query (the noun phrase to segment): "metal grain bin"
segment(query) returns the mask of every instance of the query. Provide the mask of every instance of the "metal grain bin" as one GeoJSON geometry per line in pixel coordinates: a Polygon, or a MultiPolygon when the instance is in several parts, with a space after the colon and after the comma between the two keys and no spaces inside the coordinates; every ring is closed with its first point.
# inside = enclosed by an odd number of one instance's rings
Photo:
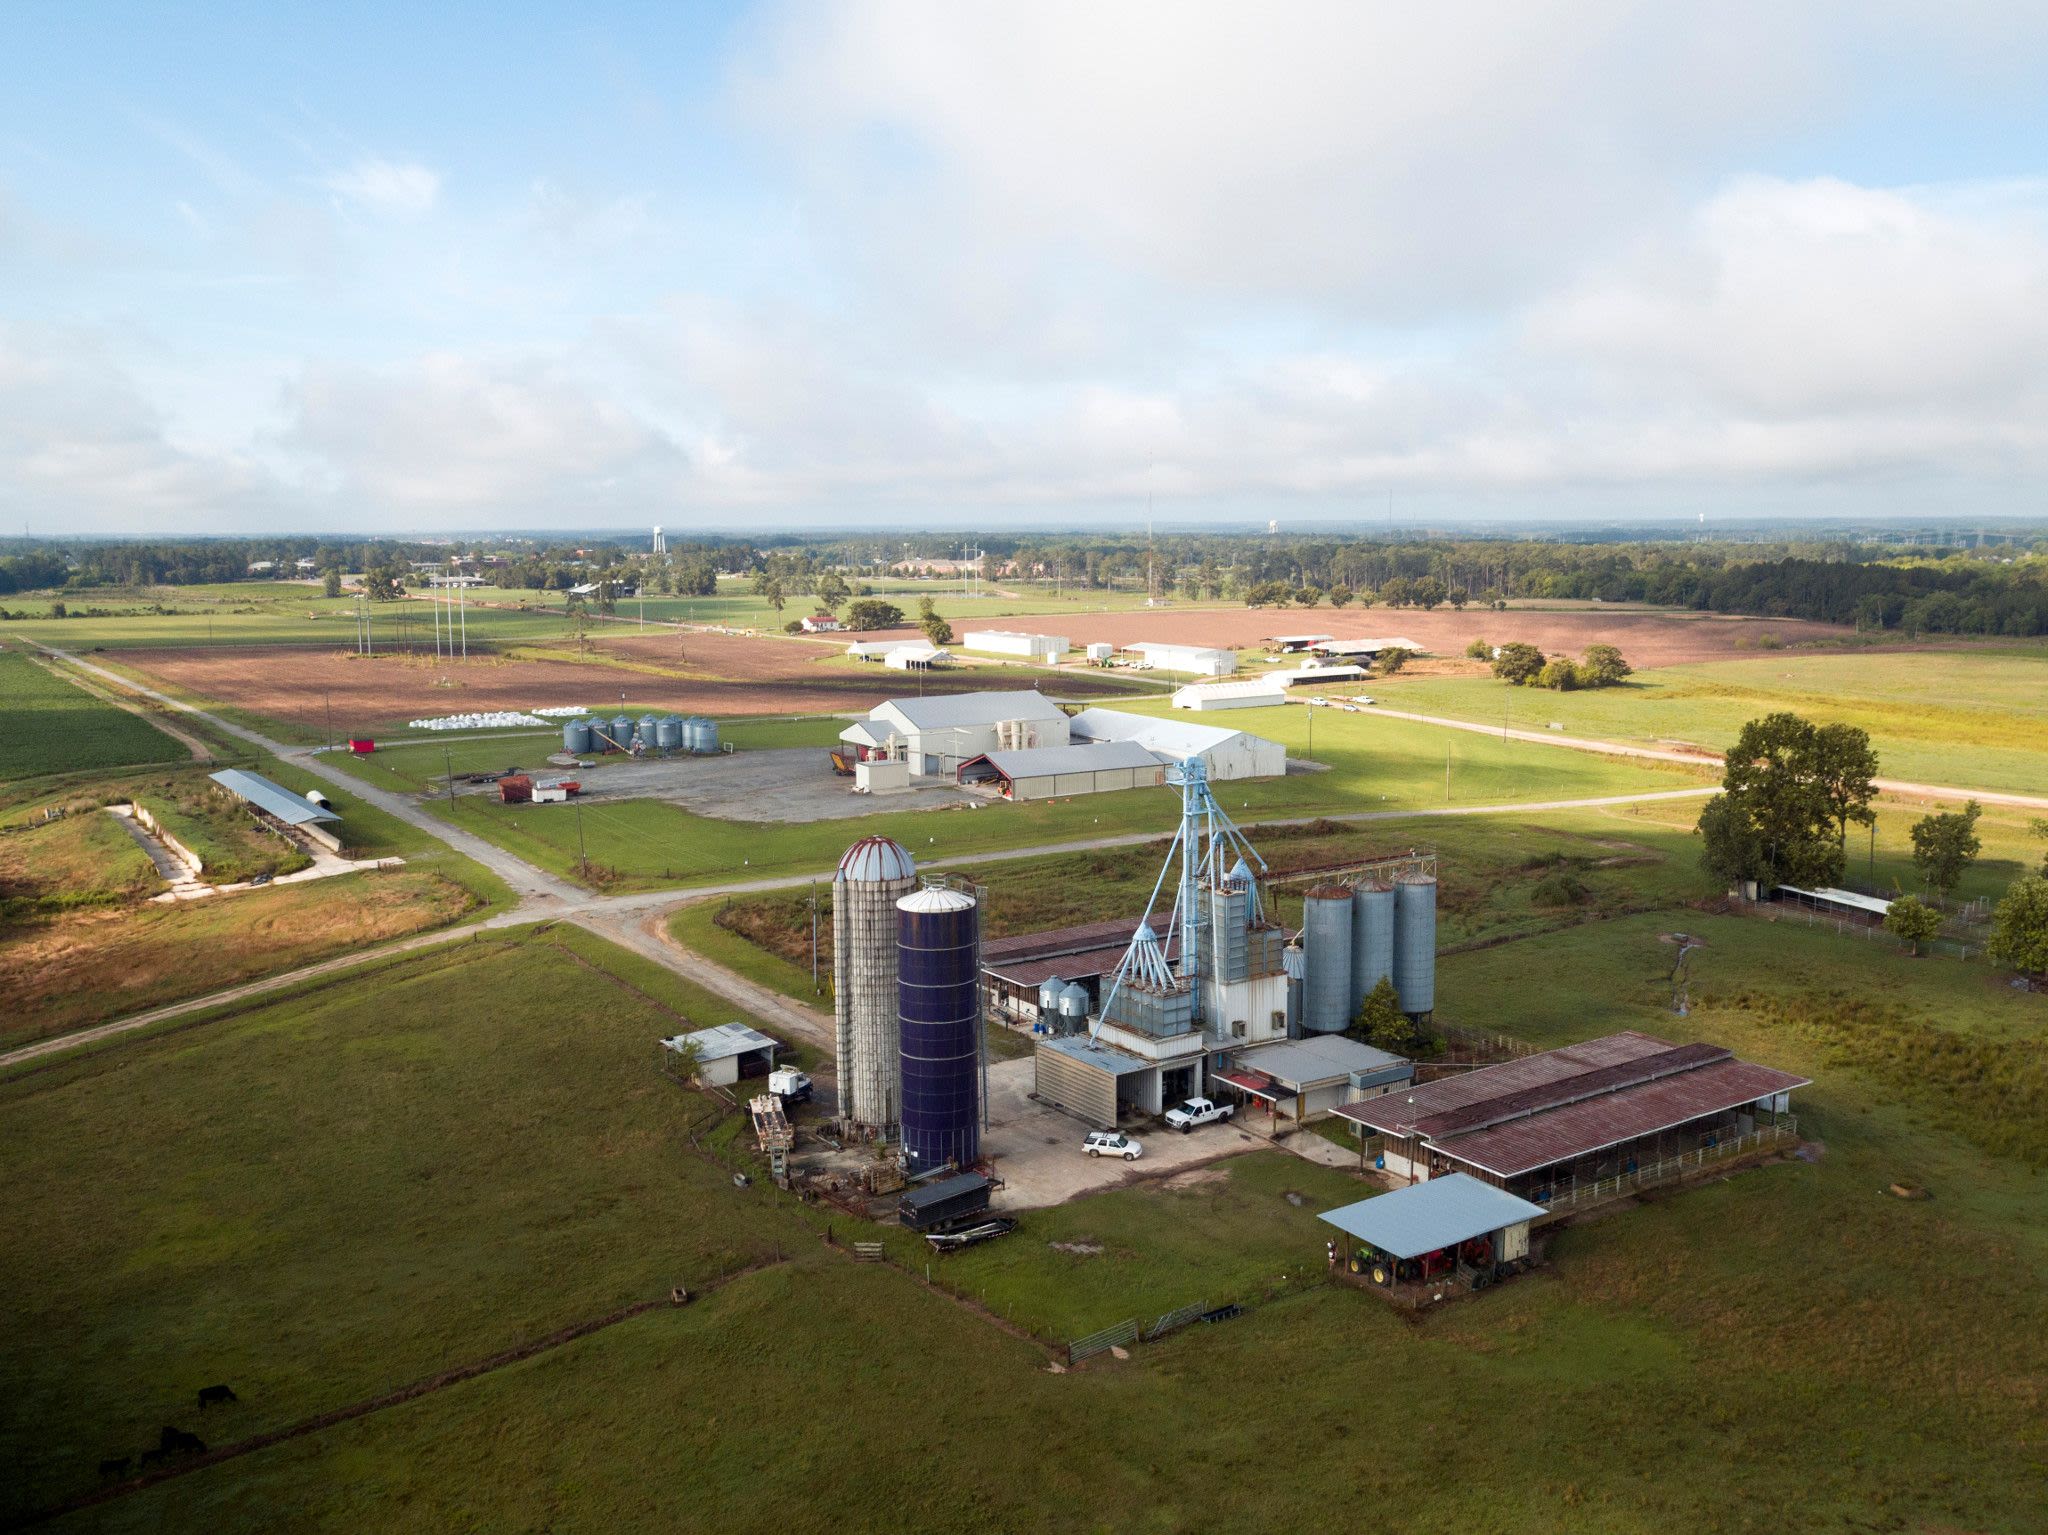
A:
{"type": "Polygon", "coordinates": [[[582,719],[571,719],[563,725],[563,750],[576,755],[588,754],[592,749],[592,735],[588,722],[582,719]]]}
{"type": "Polygon", "coordinates": [[[1086,988],[1079,982],[1069,982],[1061,992],[1058,1003],[1059,1016],[1071,1032],[1085,1025],[1092,1005],[1090,996],[1086,988]]]}
{"type": "Polygon", "coordinates": [[[644,749],[653,750],[658,746],[657,734],[660,718],[650,713],[641,717],[636,726],[637,736],[644,749]]]}
{"type": "Polygon", "coordinates": [[[619,750],[629,750],[634,740],[634,721],[628,716],[621,714],[611,721],[610,733],[619,750]]]}
{"type": "Polygon", "coordinates": [[[902,1143],[914,1171],[955,1163],[964,1169],[979,1157],[979,1037],[980,1029],[978,907],[973,897],[952,890],[930,887],[897,900],[902,1143]]]}
{"type": "Polygon", "coordinates": [[[1395,943],[1392,975],[1403,1012],[1413,1015],[1433,1013],[1436,964],[1436,879],[1428,877],[1413,877],[1400,879],[1395,886],[1395,943]]]}
{"type": "Polygon", "coordinates": [[[714,754],[720,751],[720,742],[719,729],[716,721],[709,718],[703,718],[698,723],[697,743],[694,749],[702,754],[714,754]]]}
{"type": "Polygon", "coordinates": [[[1054,974],[1042,981],[1038,989],[1038,1007],[1041,1018],[1048,1021],[1057,1014],[1060,995],[1066,984],[1062,978],[1054,974]]]}
{"type": "Polygon", "coordinates": [[[1312,888],[1304,898],[1304,987],[1303,1028],[1309,1034],[1342,1032],[1354,1017],[1352,975],[1353,898],[1349,888],[1332,885],[1312,888]]]}
{"type": "Polygon", "coordinates": [[[1353,928],[1353,989],[1357,1004],[1361,1003],[1381,979],[1391,976],[1394,962],[1395,894],[1391,885],[1375,882],[1359,884],[1354,893],[1353,928]]]}
{"type": "Polygon", "coordinates": [[[684,721],[676,716],[670,715],[658,720],[656,730],[656,744],[662,751],[673,751],[681,749],[684,744],[684,721]]]}

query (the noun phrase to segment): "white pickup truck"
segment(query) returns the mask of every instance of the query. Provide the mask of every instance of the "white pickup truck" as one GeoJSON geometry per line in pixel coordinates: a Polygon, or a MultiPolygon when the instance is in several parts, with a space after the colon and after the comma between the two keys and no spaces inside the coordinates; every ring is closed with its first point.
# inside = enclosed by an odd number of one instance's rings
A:
{"type": "Polygon", "coordinates": [[[1192,1098],[1164,1114],[1166,1125],[1185,1134],[1199,1126],[1229,1119],[1235,1114],[1235,1104],[1220,1105],[1205,1098],[1192,1098]]]}

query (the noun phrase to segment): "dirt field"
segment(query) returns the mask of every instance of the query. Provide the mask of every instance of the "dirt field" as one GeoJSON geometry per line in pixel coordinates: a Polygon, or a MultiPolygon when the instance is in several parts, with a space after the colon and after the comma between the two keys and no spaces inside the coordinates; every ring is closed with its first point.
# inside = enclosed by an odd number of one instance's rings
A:
{"type": "MultiPolygon", "coordinates": [[[[171,686],[255,714],[324,729],[329,699],[336,734],[386,732],[414,717],[583,703],[643,711],[730,716],[865,711],[889,697],[917,691],[916,682],[879,666],[857,670],[836,664],[840,648],[776,639],[666,633],[592,639],[590,660],[478,657],[456,664],[403,656],[359,657],[350,652],[251,646],[210,649],[137,649],[123,652],[122,662],[171,686]]],[[[1020,670],[993,667],[930,675],[924,685],[929,693],[1030,686],[1044,679],[1020,670]]],[[[1085,678],[1062,684],[1062,692],[1091,693],[1099,687],[1085,678]]]]}
{"type": "Polygon", "coordinates": [[[1845,642],[1855,636],[1853,628],[1791,619],[1730,618],[1707,614],[1668,614],[1592,609],[1573,611],[1518,609],[1501,613],[1479,610],[1317,609],[1176,610],[1088,615],[1059,614],[1005,618],[1004,628],[1062,634],[1077,646],[1096,641],[1124,644],[1147,640],[1255,650],[1268,636],[1303,633],[1328,634],[1343,638],[1400,636],[1413,639],[1431,652],[1457,654],[1474,638],[1533,643],[1548,652],[1578,653],[1591,643],[1614,643],[1636,668],[1720,660],[1753,653],[1760,635],[1774,635],[1785,647],[1845,642]]]}

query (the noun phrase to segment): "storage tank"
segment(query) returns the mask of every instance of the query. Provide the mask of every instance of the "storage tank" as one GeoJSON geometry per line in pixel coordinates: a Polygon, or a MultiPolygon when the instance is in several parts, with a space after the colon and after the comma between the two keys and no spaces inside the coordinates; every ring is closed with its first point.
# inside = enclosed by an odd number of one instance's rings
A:
{"type": "Polygon", "coordinates": [[[1395,895],[1392,887],[1384,882],[1370,881],[1359,884],[1354,891],[1353,922],[1353,966],[1354,1018],[1357,1007],[1381,980],[1392,974],[1394,953],[1395,895]]]}
{"type": "Polygon", "coordinates": [[[316,788],[306,791],[304,798],[311,804],[324,809],[332,809],[331,801],[324,792],[316,788]]]}
{"type": "Polygon", "coordinates": [[[1066,983],[1055,974],[1046,978],[1038,987],[1038,1008],[1042,1021],[1051,1022],[1057,1014],[1060,995],[1066,983]]]}
{"type": "Polygon", "coordinates": [[[1309,1034],[1342,1032],[1354,1017],[1352,976],[1353,899],[1347,887],[1328,885],[1312,888],[1305,897],[1303,930],[1304,966],[1303,1027],[1309,1034]]]}
{"type": "Polygon", "coordinates": [[[610,734],[619,750],[629,750],[633,742],[634,722],[630,717],[622,714],[611,720],[610,734]]]}
{"type": "Polygon", "coordinates": [[[580,719],[571,719],[563,725],[563,748],[565,752],[576,755],[588,754],[592,749],[592,740],[590,727],[587,721],[580,719]]]}
{"type": "Polygon", "coordinates": [[[964,1168],[979,1156],[979,1064],[978,905],[972,897],[953,890],[929,887],[898,899],[898,975],[902,1145],[913,1172],[953,1163],[964,1168]]]}
{"type": "Polygon", "coordinates": [[[1090,996],[1086,988],[1080,982],[1068,982],[1059,997],[1058,1010],[1065,1032],[1077,1032],[1084,1028],[1092,1005],[1090,996]]]}
{"type": "Polygon", "coordinates": [[[659,718],[650,713],[641,717],[637,724],[637,736],[644,748],[651,751],[658,746],[658,734],[659,718]]]}
{"type": "Polygon", "coordinates": [[[657,722],[656,733],[656,744],[663,752],[682,749],[684,742],[683,722],[679,717],[671,715],[662,718],[657,722]]]}
{"type": "Polygon", "coordinates": [[[888,837],[868,836],[854,843],[844,854],[835,875],[832,898],[834,997],[841,1118],[869,1130],[886,1131],[898,1123],[898,916],[894,903],[917,888],[914,862],[903,847],[888,837]]]}
{"type": "Polygon", "coordinates": [[[702,718],[696,721],[696,734],[691,749],[698,754],[716,754],[720,749],[719,731],[716,721],[708,718],[702,718]]]}
{"type": "Polygon", "coordinates": [[[1415,1016],[1433,1013],[1436,964],[1436,880],[1426,875],[1400,879],[1395,886],[1395,943],[1392,975],[1403,1012],[1415,1016]]]}

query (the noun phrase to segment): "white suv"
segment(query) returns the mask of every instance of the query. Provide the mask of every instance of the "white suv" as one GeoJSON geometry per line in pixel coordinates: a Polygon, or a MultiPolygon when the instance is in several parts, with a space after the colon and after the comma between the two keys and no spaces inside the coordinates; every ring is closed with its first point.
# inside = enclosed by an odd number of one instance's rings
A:
{"type": "Polygon", "coordinates": [[[1127,1161],[1134,1161],[1142,1155],[1143,1148],[1140,1142],[1120,1132],[1097,1131],[1089,1133],[1084,1142],[1084,1152],[1091,1157],[1106,1155],[1120,1156],[1127,1161]]]}

